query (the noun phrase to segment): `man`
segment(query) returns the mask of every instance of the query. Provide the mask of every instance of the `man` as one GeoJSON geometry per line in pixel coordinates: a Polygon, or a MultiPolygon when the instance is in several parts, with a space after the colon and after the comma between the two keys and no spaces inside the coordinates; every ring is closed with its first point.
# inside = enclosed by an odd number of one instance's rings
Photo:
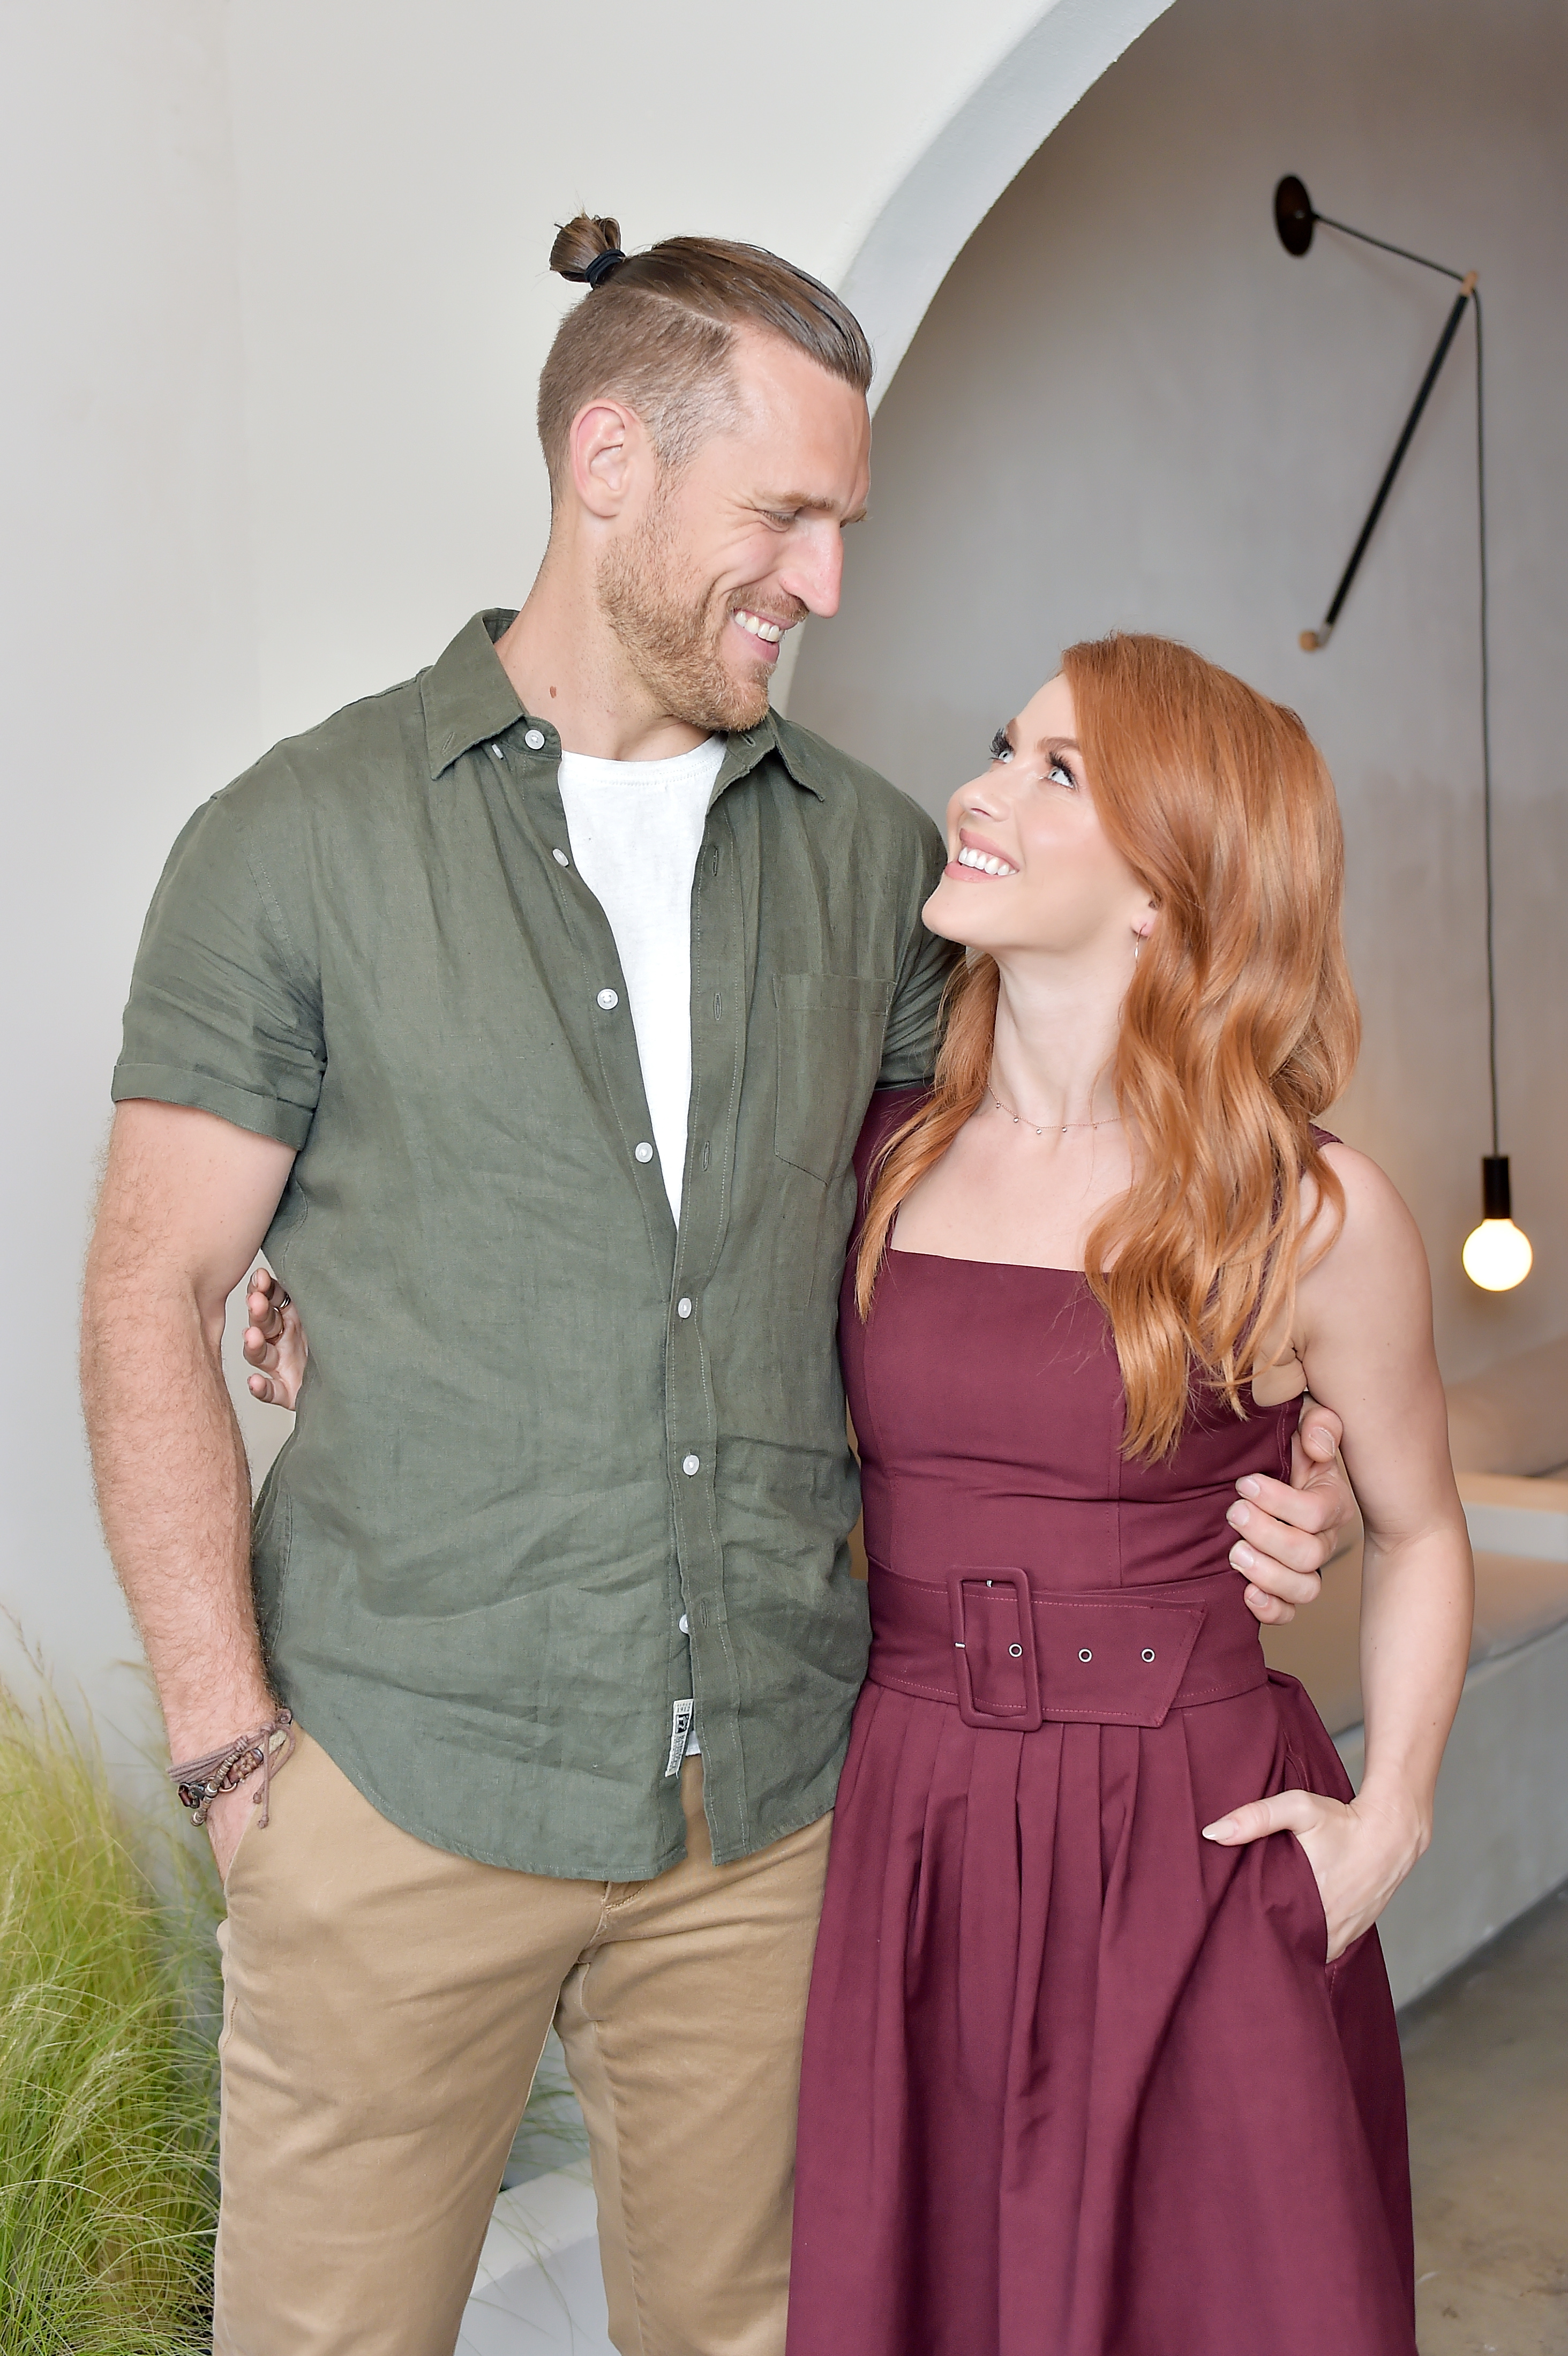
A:
{"type": "MultiPolygon", "coordinates": [[[[564,230],[552,262],[590,285],[547,360],[539,405],[553,512],[544,564],[520,615],[478,616],[428,671],[279,748],[195,816],[170,856],[137,958],[85,1312],[85,1387],[106,1531],[156,1671],[173,1753],[195,1791],[246,1775],[207,1816],[228,1895],[222,2175],[215,2345],[228,2356],[427,2356],[452,2346],[502,2164],[553,2017],[589,2123],[613,2337],[624,2351],[768,2356],[781,2348],[798,2047],[832,1804],[867,1633],[844,1543],[856,1509],[834,1346],[838,1280],[854,1204],[850,1153],[872,1091],[926,1075],[948,951],[918,922],[945,853],[930,823],[876,776],[768,711],[768,680],[784,631],[838,605],[842,533],[867,497],[869,350],[828,290],[756,249],[681,239],[626,261],[613,222],[564,230]],[[244,1459],[218,1365],[224,1301],[261,1242],[306,1313],[314,1349],[294,1440],[250,1523],[244,1459]]],[[[1249,1532],[1287,1598],[1308,1592],[1348,1496],[1326,1461],[1303,1494],[1262,1483],[1249,1532]]]]}

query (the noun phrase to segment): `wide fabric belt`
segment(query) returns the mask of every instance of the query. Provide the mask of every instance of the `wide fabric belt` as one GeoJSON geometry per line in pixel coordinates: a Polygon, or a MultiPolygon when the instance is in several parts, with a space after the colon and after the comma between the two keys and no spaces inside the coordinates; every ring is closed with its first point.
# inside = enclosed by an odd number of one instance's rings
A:
{"type": "Polygon", "coordinates": [[[1267,1680],[1257,1624],[1243,1601],[1244,1580],[1233,1570],[1160,1586],[1063,1593],[1038,1593],[1023,1568],[989,1565],[954,1567],[942,1583],[905,1577],[873,1560],[868,1569],[874,1638],[867,1675],[871,1683],[957,1707],[966,1725],[1032,1732],[1047,1721],[1116,1723],[1157,1729],[1172,1709],[1184,1709],[1251,1690],[1267,1680]]]}

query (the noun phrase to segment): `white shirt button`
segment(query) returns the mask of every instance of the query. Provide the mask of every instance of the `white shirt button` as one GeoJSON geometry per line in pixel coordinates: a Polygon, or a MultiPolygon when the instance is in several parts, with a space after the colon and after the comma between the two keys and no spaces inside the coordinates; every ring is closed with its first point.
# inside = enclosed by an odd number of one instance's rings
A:
{"type": "Polygon", "coordinates": [[[689,1633],[689,1622],[687,1614],[682,1613],[678,1624],[680,1633],[683,1634],[689,1633]]]}
{"type": "Polygon", "coordinates": [[[678,1317],[683,1321],[692,1315],[693,1304],[690,1297],[683,1296],[678,1300],[676,1306],[678,1317]]]}
{"type": "Polygon", "coordinates": [[[640,1141],[634,1147],[634,1158],[638,1162],[645,1164],[652,1161],[654,1150],[650,1142],[640,1141]]]}
{"type": "Polygon", "coordinates": [[[499,743],[492,743],[489,747],[492,756],[500,761],[504,759],[502,749],[499,743]]]}
{"type": "Polygon", "coordinates": [[[596,995],[596,1002],[600,1009],[607,1011],[614,1010],[618,1003],[618,993],[613,989],[604,988],[596,995]]]}
{"type": "Polygon", "coordinates": [[[543,748],[546,739],[543,732],[536,727],[532,727],[525,732],[524,742],[529,749],[536,752],[543,748]]]}
{"type": "Polygon", "coordinates": [[[557,864],[564,868],[569,867],[570,862],[567,853],[562,849],[558,847],[552,851],[553,858],[557,864]]]}
{"type": "Polygon", "coordinates": [[[689,1453],[683,1458],[682,1468],[684,1473],[689,1476],[696,1474],[700,1469],[700,1459],[695,1453],[689,1453]]]}

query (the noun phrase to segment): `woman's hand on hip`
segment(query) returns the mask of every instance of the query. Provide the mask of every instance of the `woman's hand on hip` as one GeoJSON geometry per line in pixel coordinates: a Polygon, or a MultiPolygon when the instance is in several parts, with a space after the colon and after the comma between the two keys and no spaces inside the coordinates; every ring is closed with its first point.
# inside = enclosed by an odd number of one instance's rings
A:
{"type": "Polygon", "coordinates": [[[1380,1805],[1361,1795],[1348,1804],[1307,1791],[1289,1790],[1241,1805],[1202,1828],[1204,1837],[1220,1846],[1240,1847],[1283,1831],[1298,1839],[1316,1879],[1327,1925],[1326,1962],[1331,1962],[1372,1924],[1426,1847],[1430,1835],[1413,1808],[1380,1805]]]}

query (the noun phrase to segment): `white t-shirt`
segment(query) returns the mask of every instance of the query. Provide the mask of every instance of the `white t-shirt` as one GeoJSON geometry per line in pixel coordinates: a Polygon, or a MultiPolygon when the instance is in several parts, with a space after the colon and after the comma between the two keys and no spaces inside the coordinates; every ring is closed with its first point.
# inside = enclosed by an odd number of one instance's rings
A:
{"type": "Polygon", "coordinates": [[[606,913],[620,957],[660,1173],[673,1215],[679,1222],[686,1148],[691,1084],[691,894],[712,793],[727,744],[717,734],[685,755],[656,762],[619,762],[563,752],[558,779],[574,858],[578,871],[606,913]]]}
{"type": "MultiPolygon", "coordinates": [[[[688,1133],[692,1050],[690,993],[692,886],[714,786],[726,749],[726,738],[717,734],[685,755],[657,762],[630,764],[562,752],[558,780],[573,854],[579,873],[602,906],[616,942],[627,989],[653,1136],[671,1213],[679,1223],[688,1133]]],[[[681,1757],[701,1753],[689,1697],[678,1705],[668,1772],[675,1772],[681,1757]]]]}

